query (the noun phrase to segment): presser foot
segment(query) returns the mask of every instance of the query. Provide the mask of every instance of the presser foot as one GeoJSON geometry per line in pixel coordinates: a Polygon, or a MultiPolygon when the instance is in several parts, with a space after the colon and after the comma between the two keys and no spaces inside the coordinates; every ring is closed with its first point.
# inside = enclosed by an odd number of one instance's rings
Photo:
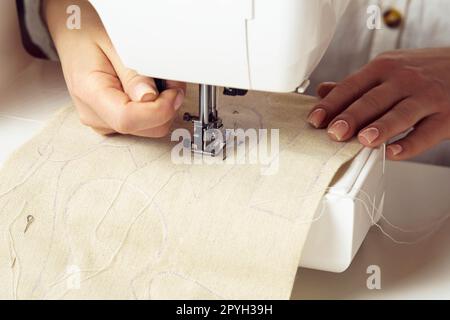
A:
{"type": "Polygon", "coordinates": [[[190,148],[194,154],[199,154],[214,157],[222,156],[225,160],[226,135],[222,121],[218,116],[217,107],[216,86],[200,85],[199,104],[199,116],[193,116],[187,112],[184,116],[184,120],[192,122],[194,126],[193,141],[186,141],[187,145],[185,147],[190,148]]]}

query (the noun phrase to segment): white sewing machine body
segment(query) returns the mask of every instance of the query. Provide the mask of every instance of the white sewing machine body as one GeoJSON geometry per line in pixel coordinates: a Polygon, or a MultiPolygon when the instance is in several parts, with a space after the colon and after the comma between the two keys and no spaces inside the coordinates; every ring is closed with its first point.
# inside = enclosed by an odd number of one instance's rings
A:
{"type": "Polygon", "coordinates": [[[109,35],[119,55],[127,67],[134,69],[142,74],[158,78],[227,87],[274,92],[292,92],[306,80],[321,60],[332,39],[339,19],[348,4],[348,0],[158,0],[133,0],[129,1],[115,0],[90,0],[98,12],[109,35]]]}
{"type": "MultiPolygon", "coordinates": [[[[166,0],[162,1],[146,0],[137,0],[140,6],[130,6],[130,1],[93,1],[107,25],[107,29],[113,32],[113,41],[127,65],[151,76],[193,82],[271,91],[292,91],[307,78],[323,54],[333,33],[338,14],[345,1],[320,0],[253,0],[166,0]],[[191,29],[171,30],[169,21],[157,20],[160,27],[173,33],[157,55],[148,43],[158,43],[162,38],[161,34],[144,32],[158,28],[158,24],[153,25],[148,17],[159,19],[153,12],[161,13],[160,8],[168,10],[177,3],[181,5],[175,11],[182,13],[178,18],[187,23],[200,15],[198,11],[190,19],[182,18],[187,15],[185,3],[189,3],[202,12],[203,5],[209,17],[199,21],[212,24],[211,29],[194,24],[191,29]],[[196,57],[193,51],[196,47],[183,48],[183,44],[188,45],[187,39],[193,39],[195,45],[199,45],[196,57]],[[274,21],[271,27],[262,25],[257,19],[261,15],[265,17],[264,21],[274,21]],[[227,48],[233,38],[239,44],[235,50],[227,48]],[[144,28],[140,35],[132,32],[133,28],[144,28]],[[233,4],[234,11],[226,9],[226,3],[233,4]],[[247,65],[247,49],[254,53],[249,53],[251,63],[247,65]],[[162,6],[157,10],[152,5],[156,2],[162,6]],[[249,35],[248,49],[244,35],[249,35]],[[193,37],[194,29],[202,32],[193,37]],[[264,46],[256,42],[267,40],[264,46]],[[292,43],[291,39],[299,39],[298,43],[292,43]],[[294,19],[305,19],[303,24],[294,19]],[[294,9],[301,12],[297,15],[293,14],[294,9]],[[306,36],[307,32],[311,33],[311,40],[306,36]],[[220,46],[208,48],[212,44],[220,46]],[[212,41],[209,45],[205,38],[212,41]],[[173,61],[177,57],[182,61],[173,61]]],[[[375,213],[375,222],[382,209],[384,184],[382,155],[380,151],[365,149],[324,197],[316,217],[320,217],[312,226],[303,254],[300,266],[335,272],[344,271],[351,262],[372,223],[370,215],[375,213]],[[373,205],[378,208],[377,212],[372,212],[373,205]]],[[[0,66],[9,68],[4,77],[0,77],[0,166],[11,152],[36,133],[57,109],[70,99],[58,64],[29,57],[21,46],[14,0],[0,1],[0,12],[9,19],[0,24],[0,41],[4,44],[0,51],[0,66]],[[29,108],[31,100],[34,108],[29,108]]]]}
{"type": "Polygon", "coordinates": [[[364,148],[342,175],[329,189],[323,198],[315,215],[315,221],[311,226],[307,241],[304,247],[300,263],[300,267],[315,269],[332,272],[343,272],[349,267],[372,225],[380,220],[384,204],[385,190],[385,178],[384,174],[385,160],[384,150],[364,148]]]}

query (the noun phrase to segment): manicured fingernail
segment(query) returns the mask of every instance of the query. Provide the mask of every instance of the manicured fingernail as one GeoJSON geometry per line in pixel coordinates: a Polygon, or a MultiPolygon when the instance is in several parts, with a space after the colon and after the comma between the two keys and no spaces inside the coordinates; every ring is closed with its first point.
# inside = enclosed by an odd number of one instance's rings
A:
{"type": "Polygon", "coordinates": [[[174,107],[176,111],[181,107],[184,101],[185,95],[183,90],[182,89],[178,89],[178,92],[175,100],[174,107]]]}
{"type": "Polygon", "coordinates": [[[379,138],[380,134],[379,130],[376,128],[372,127],[364,130],[359,134],[360,139],[364,139],[367,144],[372,144],[375,140],[379,138]]]}
{"type": "Polygon", "coordinates": [[[328,130],[328,132],[329,134],[334,136],[338,141],[342,141],[344,137],[348,132],[350,128],[348,123],[346,121],[342,120],[337,120],[328,130]]]}
{"type": "Polygon", "coordinates": [[[396,156],[403,152],[403,147],[401,145],[397,144],[392,144],[387,147],[388,152],[389,152],[394,156],[396,156]]]}
{"type": "Polygon", "coordinates": [[[149,102],[154,101],[157,95],[156,91],[153,87],[148,84],[144,82],[140,82],[134,88],[137,99],[141,102],[149,102]]]}
{"type": "Polygon", "coordinates": [[[322,108],[319,108],[315,110],[309,115],[308,120],[309,123],[316,128],[319,128],[325,119],[327,115],[326,110],[322,108]]]}

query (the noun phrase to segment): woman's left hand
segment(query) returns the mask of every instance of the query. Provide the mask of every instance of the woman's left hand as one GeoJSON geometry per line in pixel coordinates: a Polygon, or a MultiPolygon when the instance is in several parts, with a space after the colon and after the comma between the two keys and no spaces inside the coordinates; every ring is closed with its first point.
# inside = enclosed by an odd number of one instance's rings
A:
{"type": "Polygon", "coordinates": [[[400,50],[382,54],[365,66],[359,71],[338,83],[322,83],[317,90],[322,99],[318,105],[314,107],[309,116],[309,121],[315,128],[328,128],[328,135],[335,141],[346,141],[356,135],[362,144],[369,147],[377,147],[402,133],[414,128],[407,136],[388,146],[387,155],[390,160],[403,160],[416,156],[444,140],[450,139],[450,48],[437,48],[439,49],[400,50]]]}

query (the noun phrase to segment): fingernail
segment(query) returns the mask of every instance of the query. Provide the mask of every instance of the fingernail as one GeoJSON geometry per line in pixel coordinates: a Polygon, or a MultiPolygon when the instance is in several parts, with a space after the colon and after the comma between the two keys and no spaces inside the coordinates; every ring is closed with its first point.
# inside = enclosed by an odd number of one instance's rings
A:
{"type": "Polygon", "coordinates": [[[183,90],[182,89],[178,89],[178,92],[174,103],[174,107],[176,111],[181,107],[184,101],[185,95],[183,90]]]}
{"type": "Polygon", "coordinates": [[[397,144],[392,144],[387,147],[387,150],[394,156],[396,156],[403,152],[403,147],[401,145],[397,144]]]}
{"type": "Polygon", "coordinates": [[[309,123],[316,128],[319,128],[325,119],[327,114],[325,109],[321,108],[319,108],[315,110],[309,115],[308,120],[309,123]]]}
{"type": "Polygon", "coordinates": [[[154,101],[157,94],[154,88],[148,84],[144,82],[139,82],[135,87],[135,92],[136,96],[140,102],[147,102],[154,101]]]}
{"type": "Polygon", "coordinates": [[[328,133],[336,138],[336,140],[341,141],[348,132],[350,128],[348,123],[346,121],[342,120],[338,120],[329,128],[328,133]]]}
{"type": "Polygon", "coordinates": [[[372,144],[380,135],[380,133],[378,129],[373,127],[363,130],[359,135],[359,137],[364,140],[369,144],[372,144]]]}

